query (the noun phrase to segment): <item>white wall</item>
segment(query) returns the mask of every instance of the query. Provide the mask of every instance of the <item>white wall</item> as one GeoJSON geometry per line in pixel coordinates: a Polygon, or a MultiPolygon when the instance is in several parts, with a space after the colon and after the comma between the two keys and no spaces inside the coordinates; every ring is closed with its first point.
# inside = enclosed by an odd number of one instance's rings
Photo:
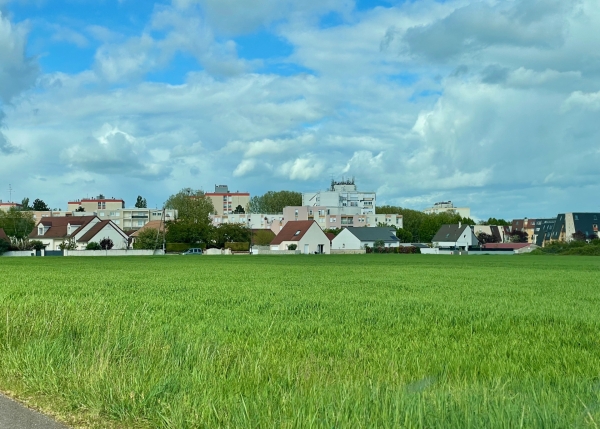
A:
{"type": "MultiPolygon", "coordinates": [[[[114,245],[113,250],[120,250],[127,249],[128,245],[127,239],[122,235],[124,234],[118,231],[114,227],[108,224],[103,228],[89,241],[99,243],[102,239],[107,238],[111,239],[114,245]]],[[[87,243],[78,243],[78,246],[82,248],[82,250],[86,248],[87,243]]]]}
{"type": "Polygon", "coordinates": [[[329,239],[322,230],[317,223],[313,223],[309,229],[304,235],[298,243],[298,249],[305,253],[305,245],[308,244],[309,253],[314,253],[318,251],[318,246],[323,245],[323,254],[329,254],[331,248],[329,239]]]}
{"type": "Polygon", "coordinates": [[[107,250],[98,250],[94,251],[88,250],[77,250],[75,251],[65,251],[65,256],[76,257],[91,257],[114,256],[143,256],[164,255],[164,250],[107,250]]]}
{"type": "Polygon", "coordinates": [[[363,248],[363,246],[358,238],[353,235],[348,229],[343,229],[332,241],[332,249],[351,249],[358,250],[363,248]]]}

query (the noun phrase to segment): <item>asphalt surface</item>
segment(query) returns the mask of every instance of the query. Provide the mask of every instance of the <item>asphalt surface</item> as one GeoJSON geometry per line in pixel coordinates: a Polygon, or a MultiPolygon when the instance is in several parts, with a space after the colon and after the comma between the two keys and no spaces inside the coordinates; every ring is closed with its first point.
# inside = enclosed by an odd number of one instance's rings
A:
{"type": "Polygon", "coordinates": [[[46,416],[38,412],[29,409],[5,396],[0,393],[0,429],[67,429],[67,426],[58,423],[46,416]]]}

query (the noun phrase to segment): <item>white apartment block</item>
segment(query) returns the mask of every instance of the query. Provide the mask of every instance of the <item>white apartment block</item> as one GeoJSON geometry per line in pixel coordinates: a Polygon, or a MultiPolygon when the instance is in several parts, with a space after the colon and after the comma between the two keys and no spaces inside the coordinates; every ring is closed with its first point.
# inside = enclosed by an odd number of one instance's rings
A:
{"type": "Polygon", "coordinates": [[[251,229],[270,229],[276,234],[278,234],[286,223],[283,214],[227,214],[223,215],[210,215],[214,227],[216,227],[222,224],[232,223],[237,224],[241,224],[251,229]]]}
{"type": "Polygon", "coordinates": [[[374,215],[376,212],[376,193],[371,191],[358,191],[354,180],[337,182],[333,180],[329,190],[310,193],[303,193],[302,198],[302,206],[327,207],[335,207],[344,208],[344,213],[354,215],[374,215]]]}
{"type": "Polygon", "coordinates": [[[396,214],[358,214],[354,213],[346,207],[305,206],[300,206],[296,207],[290,206],[284,208],[283,217],[285,221],[306,220],[315,220],[322,229],[336,229],[346,227],[377,227],[382,225],[389,226],[393,226],[397,228],[403,228],[403,219],[402,215],[396,214]]]}
{"type": "Polygon", "coordinates": [[[439,202],[434,204],[433,207],[427,208],[422,211],[427,214],[437,214],[449,212],[455,212],[464,218],[470,218],[471,213],[470,212],[470,208],[466,207],[455,207],[451,200],[446,202],[439,202]]]}

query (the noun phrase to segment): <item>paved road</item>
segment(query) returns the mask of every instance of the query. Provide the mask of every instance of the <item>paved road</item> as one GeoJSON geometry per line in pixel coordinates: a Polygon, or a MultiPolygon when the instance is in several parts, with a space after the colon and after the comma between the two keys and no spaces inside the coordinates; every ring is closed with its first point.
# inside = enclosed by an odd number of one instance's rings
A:
{"type": "Polygon", "coordinates": [[[29,409],[1,394],[0,395],[0,429],[67,429],[67,427],[62,425],[47,417],[35,411],[29,409]]]}

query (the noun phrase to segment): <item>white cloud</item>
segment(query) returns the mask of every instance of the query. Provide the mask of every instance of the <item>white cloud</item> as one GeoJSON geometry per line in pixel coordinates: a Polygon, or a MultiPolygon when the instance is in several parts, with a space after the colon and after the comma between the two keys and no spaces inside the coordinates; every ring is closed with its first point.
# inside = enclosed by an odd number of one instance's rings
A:
{"type": "Polygon", "coordinates": [[[578,107],[589,110],[595,111],[600,109],[600,92],[590,93],[584,93],[581,91],[575,91],[566,99],[563,105],[563,112],[569,111],[578,107]]]}
{"type": "Polygon", "coordinates": [[[321,159],[313,154],[308,154],[303,157],[283,163],[277,170],[277,173],[281,176],[288,178],[293,181],[299,180],[302,181],[313,180],[321,178],[321,176],[325,169],[325,162],[321,159]]]}

